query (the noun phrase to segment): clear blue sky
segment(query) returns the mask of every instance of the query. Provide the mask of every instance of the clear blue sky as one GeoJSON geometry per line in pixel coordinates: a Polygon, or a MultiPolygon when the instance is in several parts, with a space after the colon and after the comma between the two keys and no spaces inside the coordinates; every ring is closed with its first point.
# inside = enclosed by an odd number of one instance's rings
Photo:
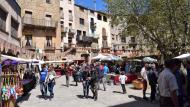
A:
{"type": "MultiPolygon", "coordinates": [[[[75,3],[83,6],[86,7],[93,9],[94,9],[95,6],[93,1],[95,0],[75,0],[75,3]]],[[[96,0],[96,10],[103,11],[107,10],[106,9],[105,3],[104,0],[96,0]]]]}

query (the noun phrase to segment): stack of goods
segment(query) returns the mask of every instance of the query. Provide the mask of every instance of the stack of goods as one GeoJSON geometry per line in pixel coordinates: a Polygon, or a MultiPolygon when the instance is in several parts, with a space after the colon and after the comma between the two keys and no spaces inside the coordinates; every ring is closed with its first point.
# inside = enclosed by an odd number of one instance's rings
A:
{"type": "MultiPolygon", "coordinates": [[[[1,94],[2,100],[4,107],[10,107],[9,104],[10,106],[10,102],[15,102],[18,97],[19,99],[20,95],[21,97],[23,93],[23,89],[22,82],[18,73],[14,71],[11,71],[14,69],[7,68],[5,69],[3,69],[2,78],[3,81],[2,82],[3,86],[2,84],[1,94]]],[[[7,65],[6,67],[8,67],[7,65]]]]}
{"type": "Polygon", "coordinates": [[[142,89],[143,87],[142,80],[141,79],[137,79],[132,82],[135,89],[142,89]]]}

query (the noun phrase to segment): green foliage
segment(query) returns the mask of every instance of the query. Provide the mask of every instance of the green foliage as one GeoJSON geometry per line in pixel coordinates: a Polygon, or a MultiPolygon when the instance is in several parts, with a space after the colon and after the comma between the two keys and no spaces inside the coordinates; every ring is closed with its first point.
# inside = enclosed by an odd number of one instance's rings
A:
{"type": "MultiPolygon", "coordinates": [[[[146,42],[146,40],[150,40],[152,41],[147,43],[153,43],[155,47],[153,48],[157,48],[163,55],[167,56],[176,55],[180,54],[183,50],[184,49],[190,45],[190,29],[189,24],[190,20],[190,16],[189,12],[190,12],[189,0],[106,0],[106,1],[108,5],[108,10],[111,15],[112,21],[110,22],[114,25],[121,25],[123,29],[122,33],[126,35],[142,37],[138,35],[142,35],[144,38],[146,42]]],[[[151,44],[149,44],[149,46],[154,46],[151,44]]]]}

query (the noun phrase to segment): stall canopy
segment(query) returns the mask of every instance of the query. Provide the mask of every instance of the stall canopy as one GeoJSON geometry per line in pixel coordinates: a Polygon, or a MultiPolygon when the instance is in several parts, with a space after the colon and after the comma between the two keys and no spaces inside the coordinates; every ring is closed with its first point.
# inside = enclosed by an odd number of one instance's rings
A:
{"type": "Polygon", "coordinates": [[[6,55],[1,55],[1,58],[2,62],[6,63],[6,64],[10,63],[8,64],[20,64],[33,63],[38,63],[42,64],[45,62],[40,60],[34,59],[26,59],[14,57],[6,55]]]}
{"type": "Polygon", "coordinates": [[[106,55],[98,54],[98,55],[92,58],[92,60],[99,60],[103,58],[104,58],[108,57],[106,55]]]}
{"type": "Polygon", "coordinates": [[[143,57],[143,62],[153,63],[158,61],[156,60],[158,59],[156,59],[149,57],[145,57],[144,59],[143,57]]]}
{"type": "Polygon", "coordinates": [[[30,63],[30,60],[25,59],[21,58],[14,57],[5,55],[1,55],[1,60],[4,61],[11,61],[11,60],[16,62],[14,63],[18,62],[16,63],[30,63]]]}
{"type": "Polygon", "coordinates": [[[180,55],[174,58],[178,59],[189,59],[190,58],[190,54],[188,53],[180,55]]]}
{"type": "Polygon", "coordinates": [[[118,56],[114,56],[116,55],[109,54],[109,55],[105,57],[100,59],[102,61],[123,61],[121,60],[123,59],[118,56]]]}

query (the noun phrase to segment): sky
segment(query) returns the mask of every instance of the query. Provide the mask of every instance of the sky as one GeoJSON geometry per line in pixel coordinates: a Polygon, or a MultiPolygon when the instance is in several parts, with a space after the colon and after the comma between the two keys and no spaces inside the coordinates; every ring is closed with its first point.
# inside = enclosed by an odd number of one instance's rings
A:
{"type": "MultiPolygon", "coordinates": [[[[83,6],[86,7],[93,9],[95,9],[95,6],[93,1],[95,0],[75,0],[75,3],[83,6]]],[[[106,9],[104,0],[96,0],[96,10],[103,11],[107,10],[106,9]]]]}

